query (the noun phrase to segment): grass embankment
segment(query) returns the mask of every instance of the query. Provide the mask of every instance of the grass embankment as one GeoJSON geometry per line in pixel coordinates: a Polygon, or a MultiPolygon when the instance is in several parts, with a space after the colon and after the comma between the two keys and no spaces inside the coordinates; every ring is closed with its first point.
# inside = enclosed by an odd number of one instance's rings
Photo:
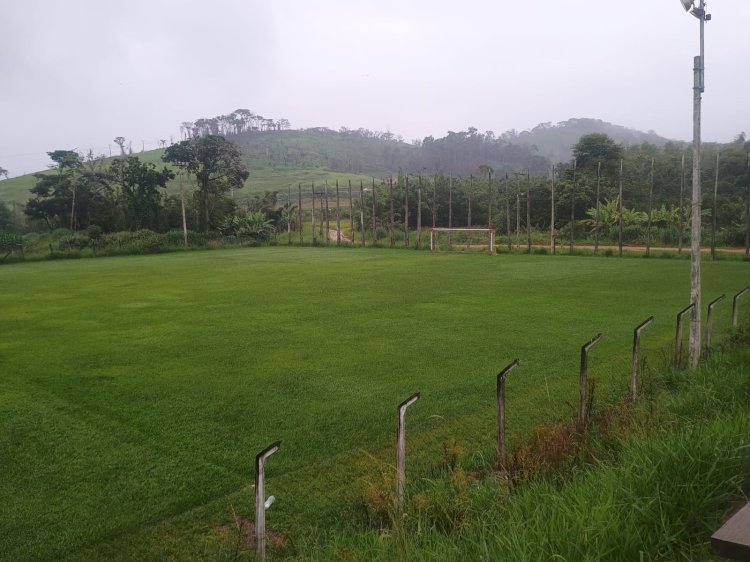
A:
{"type": "Polygon", "coordinates": [[[741,349],[715,354],[698,372],[677,372],[663,367],[649,377],[650,393],[636,406],[620,404],[601,414],[575,448],[562,425],[540,428],[531,447],[541,462],[538,473],[515,480],[486,467],[484,472],[467,473],[459,464],[446,463],[444,474],[415,483],[405,512],[388,511],[387,523],[379,530],[330,533],[296,546],[302,560],[458,560],[539,561],[719,560],[710,550],[710,537],[733,510],[745,503],[750,486],[750,406],[750,380],[746,377],[750,366],[749,333],[745,331],[741,349]],[[558,459],[560,441],[567,441],[568,455],[558,459]]]}
{"type": "MultiPolygon", "coordinates": [[[[360,478],[375,479],[391,462],[395,405],[418,389],[423,398],[409,413],[409,474],[413,484],[444,473],[444,442],[459,441],[467,469],[478,470],[492,460],[494,425],[494,373],[516,355],[524,363],[509,385],[509,439],[513,445],[528,437],[534,424],[567,417],[577,394],[578,350],[596,331],[606,336],[592,354],[590,371],[600,397],[619,396],[626,390],[632,328],[652,313],[658,319],[643,341],[649,362],[672,339],[674,314],[684,306],[689,294],[689,263],[679,260],[613,260],[558,256],[495,256],[276,247],[138,257],[9,264],[1,268],[0,411],[0,560],[148,560],[217,558],[228,546],[217,529],[231,522],[233,512],[250,519],[254,453],[278,438],[283,446],[268,465],[268,492],[279,499],[269,512],[269,528],[283,532],[288,540],[285,553],[303,555],[320,534],[366,523],[360,478]]],[[[704,295],[732,294],[748,283],[746,265],[739,262],[704,263],[704,295]]],[[[723,305],[714,330],[726,333],[729,323],[728,306],[723,305]]]]}

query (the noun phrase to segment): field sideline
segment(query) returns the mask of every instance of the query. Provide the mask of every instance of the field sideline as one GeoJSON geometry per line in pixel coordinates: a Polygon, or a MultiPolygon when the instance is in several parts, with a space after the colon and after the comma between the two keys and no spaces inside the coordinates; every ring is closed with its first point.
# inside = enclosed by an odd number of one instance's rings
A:
{"type": "MultiPolygon", "coordinates": [[[[525,434],[535,423],[572,413],[566,402],[576,402],[579,346],[599,331],[605,338],[592,354],[590,368],[602,397],[626,392],[633,327],[653,313],[657,321],[642,337],[649,362],[657,362],[673,336],[675,314],[689,302],[688,260],[624,259],[560,256],[488,256],[381,250],[271,247],[137,257],[41,262],[0,266],[0,372],[0,560],[183,559],[211,557],[216,526],[230,520],[233,509],[249,515],[254,453],[275,439],[282,439],[282,449],[268,464],[269,489],[279,499],[269,513],[269,526],[293,535],[311,527],[340,525],[362,471],[371,469],[362,448],[388,463],[396,403],[418,389],[424,398],[409,412],[411,471],[428,466],[445,438],[456,437],[472,455],[492,455],[494,373],[516,356],[523,361],[508,383],[510,440],[525,434]]],[[[732,295],[749,283],[748,264],[737,261],[703,262],[705,302],[724,292],[730,298],[717,309],[716,338],[728,331],[732,295]]]]}

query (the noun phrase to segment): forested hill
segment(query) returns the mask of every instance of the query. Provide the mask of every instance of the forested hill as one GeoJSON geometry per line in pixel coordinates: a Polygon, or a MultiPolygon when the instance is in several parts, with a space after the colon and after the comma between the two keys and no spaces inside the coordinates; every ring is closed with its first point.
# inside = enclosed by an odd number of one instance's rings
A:
{"type": "Polygon", "coordinates": [[[661,146],[671,140],[660,136],[653,131],[644,132],[596,119],[584,118],[576,118],[555,124],[549,123],[542,123],[530,130],[521,132],[509,131],[503,134],[501,138],[509,142],[533,147],[543,156],[555,162],[568,161],[572,155],[572,148],[584,134],[601,133],[607,135],[620,144],[629,145],[638,145],[646,143],[661,146]]]}
{"type": "Polygon", "coordinates": [[[460,132],[449,132],[442,138],[428,137],[421,141],[407,143],[391,134],[359,129],[355,130],[343,128],[338,131],[324,128],[270,131],[251,131],[228,136],[240,145],[250,164],[256,167],[324,168],[337,172],[382,175],[402,170],[414,173],[468,175],[474,173],[483,165],[491,166],[497,173],[526,170],[539,174],[545,172],[553,162],[567,161],[571,158],[572,148],[582,135],[590,133],[605,133],[618,143],[629,145],[648,143],[660,146],[670,141],[652,132],[646,133],[594,119],[573,119],[553,125],[547,122],[525,132],[508,131],[497,137],[490,131],[482,133],[472,127],[460,132]]]}
{"type": "Polygon", "coordinates": [[[476,174],[480,166],[489,165],[498,172],[529,169],[534,173],[540,173],[549,168],[550,161],[539,154],[536,148],[509,143],[489,133],[480,133],[474,128],[459,132],[449,132],[447,136],[437,139],[429,137],[423,141],[407,143],[388,133],[378,133],[363,129],[335,131],[323,128],[300,130],[247,132],[227,137],[239,144],[250,167],[293,168],[324,168],[332,171],[368,175],[381,175],[394,174],[401,170],[417,174],[433,174],[437,172],[456,175],[476,174]]]}
{"type": "MultiPolygon", "coordinates": [[[[366,179],[370,176],[383,177],[403,171],[415,174],[432,175],[436,173],[458,176],[479,175],[481,167],[490,166],[498,176],[508,172],[531,170],[532,175],[545,175],[551,164],[570,160],[573,147],[583,134],[602,131],[618,143],[664,145],[668,140],[653,133],[645,133],[593,119],[572,119],[555,125],[546,123],[524,132],[509,131],[497,136],[492,131],[480,132],[471,126],[466,131],[450,132],[440,138],[429,137],[408,143],[394,134],[367,130],[342,128],[337,131],[325,128],[291,129],[288,124],[283,127],[227,128],[215,131],[191,131],[192,134],[222,134],[239,145],[250,174],[244,193],[282,190],[299,183],[366,179]]],[[[24,204],[30,197],[29,191],[36,183],[36,179],[30,175],[0,181],[0,201],[24,204]]],[[[133,153],[144,161],[160,164],[161,150],[133,153]]],[[[170,193],[179,190],[174,181],[169,185],[170,193]]],[[[51,146],[49,152],[60,148],[51,146]]]]}

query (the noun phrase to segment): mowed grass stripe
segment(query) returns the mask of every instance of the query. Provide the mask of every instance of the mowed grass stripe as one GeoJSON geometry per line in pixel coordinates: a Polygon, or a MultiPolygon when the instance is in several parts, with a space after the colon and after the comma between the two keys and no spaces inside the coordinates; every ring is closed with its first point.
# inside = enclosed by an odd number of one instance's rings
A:
{"type": "MultiPolygon", "coordinates": [[[[0,325],[4,334],[0,355],[3,403],[1,454],[5,477],[0,487],[4,507],[2,552],[11,559],[58,557],[231,493],[250,482],[253,454],[273,439],[283,439],[283,451],[269,465],[269,479],[291,474],[361,447],[377,447],[391,438],[394,405],[416,389],[425,397],[410,416],[410,431],[432,433],[435,415],[447,420],[478,418],[464,425],[466,433],[492,436],[493,373],[512,357],[522,357],[523,369],[514,375],[508,398],[516,401],[508,417],[517,435],[547,417],[563,415],[576,396],[578,348],[596,332],[605,331],[605,339],[592,354],[592,374],[600,379],[600,393],[624,390],[632,327],[652,313],[658,321],[644,338],[646,345],[665,345],[672,336],[674,315],[688,301],[688,262],[561,257],[456,255],[366,250],[259,248],[156,256],[10,265],[0,268],[0,325]]],[[[747,283],[746,265],[739,262],[705,263],[706,294],[736,291],[747,283]]],[[[277,520],[301,526],[296,499],[274,507],[277,520]]],[[[728,326],[729,305],[719,317],[719,329],[728,326]]],[[[317,510],[332,519],[335,509],[317,504],[317,510]]],[[[304,497],[303,489],[290,488],[286,497],[304,497]]],[[[474,435],[455,435],[470,442],[474,435]]]]}

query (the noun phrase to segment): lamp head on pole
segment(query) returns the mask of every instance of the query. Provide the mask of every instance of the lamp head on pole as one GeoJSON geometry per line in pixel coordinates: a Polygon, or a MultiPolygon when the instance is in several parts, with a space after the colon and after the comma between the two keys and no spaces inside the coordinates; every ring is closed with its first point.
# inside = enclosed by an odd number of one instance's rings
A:
{"type": "Polygon", "coordinates": [[[695,6],[695,0],[680,0],[681,3],[685,10],[691,13],[695,17],[700,20],[709,21],[711,20],[711,15],[706,13],[705,8],[695,6]]]}

